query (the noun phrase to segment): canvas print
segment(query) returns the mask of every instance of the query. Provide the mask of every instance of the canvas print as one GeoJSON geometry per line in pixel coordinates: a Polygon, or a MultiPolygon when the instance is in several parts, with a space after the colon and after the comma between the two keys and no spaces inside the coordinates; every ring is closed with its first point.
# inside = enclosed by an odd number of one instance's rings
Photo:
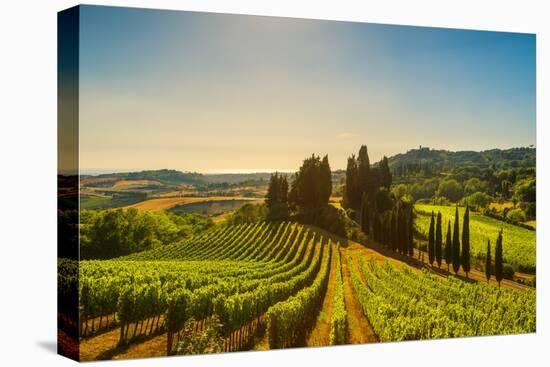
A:
{"type": "Polygon", "coordinates": [[[536,332],[536,130],[535,35],[514,33],[99,6],[78,6],[59,13],[58,331],[59,353],[81,361],[153,357],[529,333],[536,332]]]}

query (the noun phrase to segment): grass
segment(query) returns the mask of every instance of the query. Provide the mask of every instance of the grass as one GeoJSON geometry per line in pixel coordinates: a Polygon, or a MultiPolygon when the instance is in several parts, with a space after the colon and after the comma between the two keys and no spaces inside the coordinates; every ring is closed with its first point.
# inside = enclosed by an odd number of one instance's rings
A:
{"type": "Polygon", "coordinates": [[[535,229],[536,229],[536,220],[532,220],[524,222],[524,224],[525,224],[535,229]]]}
{"type": "MultiPolygon", "coordinates": [[[[503,229],[503,254],[505,262],[524,269],[534,270],[536,266],[536,232],[482,215],[471,211],[470,214],[470,235],[471,251],[472,257],[477,257],[484,258],[487,246],[487,239],[491,240],[493,257],[494,255],[494,247],[499,231],[503,229]]],[[[429,228],[430,216],[422,213],[441,212],[443,221],[443,239],[445,239],[448,219],[453,227],[455,211],[455,207],[449,206],[439,206],[424,204],[418,204],[414,206],[418,212],[416,223],[416,228],[427,236],[429,228]]],[[[462,221],[465,209],[459,206],[459,216],[460,230],[462,233],[462,221]]]]}
{"type": "Polygon", "coordinates": [[[126,195],[128,196],[110,197],[86,197],[80,199],[80,209],[107,209],[121,207],[131,205],[143,201],[144,197],[143,195],[126,195]]]}

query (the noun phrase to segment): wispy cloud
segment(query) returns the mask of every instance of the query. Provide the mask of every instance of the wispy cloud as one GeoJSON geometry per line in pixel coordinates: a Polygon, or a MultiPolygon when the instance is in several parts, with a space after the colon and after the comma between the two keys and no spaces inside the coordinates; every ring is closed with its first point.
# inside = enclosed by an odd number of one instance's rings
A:
{"type": "Polygon", "coordinates": [[[337,135],[336,134],[336,139],[344,140],[345,139],[349,139],[357,136],[358,135],[353,133],[347,132],[343,132],[337,135]]]}

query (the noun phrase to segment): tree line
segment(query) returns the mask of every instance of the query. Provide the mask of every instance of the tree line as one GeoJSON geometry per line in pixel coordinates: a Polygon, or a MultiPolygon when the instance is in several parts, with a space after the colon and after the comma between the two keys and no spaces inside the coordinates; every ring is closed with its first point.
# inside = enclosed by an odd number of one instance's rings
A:
{"type": "MultiPolygon", "coordinates": [[[[470,230],[469,226],[470,220],[470,208],[467,206],[463,217],[461,239],[459,228],[460,227],[459,218],[458,207],[456,207],[453,228],[451,231],[451,221],[448,222],[445,240],[445,248],[443,249],[442,215],[439,211],[436,216],[432,210],[430,221],[428,237],[428,261],[431,266],[435,263],[441,268],[443,258],[447,265],[447,271],[452,267],[456,275],[461,267],[467,278],[471,269],[470,258],[470,230]]],[[[487,280],[489,281],[493,272],[499,286],[503,277],[503,270],[502,229],[496,241],[495,258],[494,266],[492,265],[490,240],[488,240],[485,271],[487,280]]]]}

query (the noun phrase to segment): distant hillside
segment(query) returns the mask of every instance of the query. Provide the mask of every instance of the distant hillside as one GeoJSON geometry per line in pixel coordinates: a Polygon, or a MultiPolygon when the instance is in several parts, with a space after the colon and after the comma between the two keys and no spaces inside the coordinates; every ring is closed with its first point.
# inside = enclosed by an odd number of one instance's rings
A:
{"type": "MultiPolygon", "coordinates": [[[[163,169],[159,170],[151,170],[135,172],[128,172],[104,174],[93,177],[100,178],[111,178],[141,180],[152,180],[174,184],[196,184],[205,183],[206,181],[202,174],[191,172],[183,172],[175,170],[163,169]]],[[[81,176],[83,179],[85,176],[81,176]]]]}
{"type": "Polygon", "coordinates": [[[413,169],[428,166],[434,171],[442,171],[451,170],[459,166],[475,166],[481,168],[493,168],[499,170],[520,167],[528,168],[536,166],[536,148],[529,148],[493,149],[479,152],[473,151],[459,151],[455,152],[443,150],[434,150],[427,147],[421,147],[418,149],[412,149],[405,153],[396,155],[388,158],[390,169],[395,172],[404,169],[402,168],[413,169]]]}
{"type": "Polygon", "coordinates": [[[216,174],[204,174],[193,172],[185,172],[167,169],[151,170],[133,172],[123,172],[95,175],[82,175],[81,179],[89,178],[102,179],[135,180],[145,180],[158,181],[167,184],[190,184],[194,185],[209,184],[218,184],[225,183],[232,184],[268,180],[271,174],[269,173],[238,173],[216,174]]]}

